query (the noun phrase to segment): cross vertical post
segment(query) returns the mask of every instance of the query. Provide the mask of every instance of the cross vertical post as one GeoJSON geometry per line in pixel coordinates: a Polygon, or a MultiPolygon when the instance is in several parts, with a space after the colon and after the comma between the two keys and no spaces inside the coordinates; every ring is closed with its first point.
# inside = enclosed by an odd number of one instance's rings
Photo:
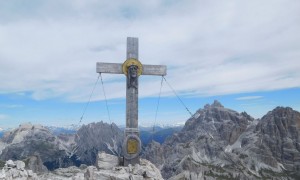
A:
{"type": "MultiPolygon", "coordinates": [[[[135,65],[130,65],[129,68],[131,68],[127,75],[126,100],[126,128],[138,128],[138,75],[132,73],[137,73],[135,69],[133,69],[135,65]],[[135,78],[134,80],[132,79],[135,78]]],[[[128,37],[127,40],[127,60],[133,59],[138,60],[138,39],[136,38],[132,38],[128,37]]]]}
{"type": "MultiPolygon", "coordinates": [[[[138,82],[139,76],[138,71],[142,72],[141,71],[142,67],[138,59],[138,38],[134,38],[128,37],[127,40],[127,59],[122,66],[127,67],[127,71],[126,96],[126,119],[125,138],[123,147],[124,159],[124,166],[131,164],[135,164],[139,163],[139,153],[141,150],[141,141],[139,137],[138,122],[138,82]]],[[[126,69],[125,72],[126,74],[126,69]]]]}
{"type": "Polygon", "coordinates": [[[141,151],[141,141],[139,136],[138,123],[138,79],[140,75],[157,75],[162,76],[166,75],[167,66],[161,65],[143,65],[139,60],[138,48],[139,48],[138,42],[138,38],[128,37],[127,40],[127,45],[126,60],[123,64],[117,63],[107,63],[97,62],[96,69],[97,73],[126,74],[126,120],[125,137],[123,145],[124,166],[128,166],[130,164],[134,165],[140,163],[139,155],[141,151]]]}

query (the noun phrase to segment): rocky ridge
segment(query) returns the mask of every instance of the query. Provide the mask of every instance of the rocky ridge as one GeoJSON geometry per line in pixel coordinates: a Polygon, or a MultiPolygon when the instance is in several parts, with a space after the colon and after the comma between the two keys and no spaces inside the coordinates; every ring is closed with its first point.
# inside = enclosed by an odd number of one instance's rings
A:
{"type": "Polygon", "coordinates": [[[83,125],[75,134],[63,134],[55,135],[45,127],[40,125],[33,125],[29,123],[23,124],[11,131],[6,132],[0,140],[0,161],[4,162],[10,159],[15,160],[23,160],[28,162],[27,165],[35,172],[44,172],[48,170],[53,170],[59,168],[73,166],[80,166],[80,164],[93,165],[96,163],[96,156],[99,151],[104,151],[111,154],[120,155],[121,153],[121,145],[123,138],[123,132],[114,124],[110,125],[102,122],[92,123],[87,125],[83,125]]]}
{"type": "Polygon", "coordinates": [[[10,159],[15,160],[29,159],[33,156],[35,156],[39,159],[41,159],[44,165],[49,169],[54,169],[60,167],[66,167],[74,163],[69,159],[72,155],[72,151],[74,144],[74,138],[70,136],[71,137],[59,137],[52,134],[49,130],[44,127],[40,125],[33,125],[29,123],[21,125],[17,128],[11,131],[6,132],[0,141],[1,142],[0,155],[0,160],[5,161],[10,159]]]}
{"type": "Polygon", "coordinates": [[[92,123],[87,125],[83,125],[77,132],[75,136],[75,143],[76,145],[74,153],[78,158],[81,163],[89,165],[94,165],[96,162],[96,157],[98,152],[103,151],[109,154],[113,154],[118,156],[121,155],[123,138],[123,133],[114,123],[110,125],[106,123],[100,122],[92,123]]]}
{"type": "Polygon", "coordinates": [[[271,178],[287,179],[299,177],[300,149],[299,150],[300,136],[299,138],[300,130],[299,126],[300,118],[300,113],[288,108],[279,107],[270,112],[260,120],[256,120],[244,112],[240,113],[223,107],[217,100],[212,105],[205,105],[204,109],[199,109],[186,123],[182,130],[168,138],[161,146],[159,143],[152,142],[146,149],[143,157],[150,160],[161,169],[162,174],[165,179],[183,178],[196,179],[211,178],[248,179],[271,178]]]}
{"type": "MultiPolygon", "coordinates": [[[[216,100],[212,105],[207,104],[203,109],[199,109],[186,123],[182,130],[169,137],[163,144],[154,142],[150,143],[143,153],[143,157],[154,163],[161,171],[164,179],[215,179],[219,178],[228,179],[261,179],[265,178],[282,179],[299,179],[300,153],[300,113],[290,108],[278,107],[259,120],[253,118],[245,112],[239,113],[225,107],[216,100]]],[[[98,172],[101,166],[96,162],[97,152],[102,151],[121,156],[121,145],[123,133],[114,124],[110,125],[102,122],[85,125],[74,135],[63,135],[55,136],[44,127],[36,125],[25,124],[14,130],[6,133],[0,141],[0,160],[7,161],[8,159],[17,160],[22,159],[25,163],[25,169],[30,169],[49,177],[77,178],[85,177],[87,172],[98,172]],[[89,166],[83,165],[79,168],[80,164],[94,165],[98,164],[98,170],[87,170],[89,166]],[[57,169],[59,167],[70,167],[57,169]],[[48,167],[56,167],[52,169],[48,167]]]]}

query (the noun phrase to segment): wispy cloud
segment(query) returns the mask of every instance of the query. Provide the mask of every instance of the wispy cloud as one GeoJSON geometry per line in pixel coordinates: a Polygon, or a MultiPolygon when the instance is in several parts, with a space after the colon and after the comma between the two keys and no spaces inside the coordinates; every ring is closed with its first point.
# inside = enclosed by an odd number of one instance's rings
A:
{"type": "Polygon", "coordinates": [[[9,118],[9,116],[4,114],[0,114],[0,120],[5,120],[9,118]]]}
{"type": "MultiPolygon", "coordinates": [[[[164,1],[156,0],[148,2],[131,0],[127,1],[67,1],[55,2],[48,0],[38,3],[34,1],[21,6],[19,1],[0,1],[0,80],[0,92],[4,93],[19,92],[30,92],[31,97],[38,100],[53,98],[59,98],[68,101],[86,101],[97,77],[95,70],[96,61],[121,63],[125,60],[126,42],[126,36],[136,36],[140,38],[140,59],[143,64],[164,64],[168,66],[168,72],[167,79],[179,93],[185,93],[196,96],[209,96],[300,87],[300,25],[298,21],[300,5],[300,1],[268,0],[264,1],[256,0],[246,2],[241,0],[229,2],[200,0],[196,1],[164,1]]],[[[104,75],[108,99],[125,97],[125,78],[121,75],[112,76],[104,75]]],[[[142,77],[140,81],[140,97],[156,96],[159,90],[160,82],[160,77],[148,78],[142,77]]],[[[100,89],[93,95],[93,100],[104,99],[100,89]]],[[[170,96],[171,90],[164,87],[162,96],[170,96]]]]}
{"type": "Polygon", "coordinates": [[[262,96],[242,96],[244,97],[239,97],[235,99],[237,100],[250,100],[261,99],[264,97],[262,96]]]}
{"type": "Polygon", "coordinates": [[[19,108],[23,107],[23,105],[17,104],[0,104],[0,108],[19,108]]]}

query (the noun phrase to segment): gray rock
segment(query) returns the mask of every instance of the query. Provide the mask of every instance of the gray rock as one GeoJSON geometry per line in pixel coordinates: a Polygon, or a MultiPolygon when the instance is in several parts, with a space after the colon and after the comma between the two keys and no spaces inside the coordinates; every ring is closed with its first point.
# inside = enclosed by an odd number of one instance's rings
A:
{"type": "Polygon", "coordinates": [[[61,140],[56,136],[52,134],[49,130],[44,127],[40,125],[22,124],[17,128],[11,131],[6,133],[0,141],[7,144],[0,155],[0,160],[6,161],[10,159],[19,160],[27,159],[31,156],[39,156],[43,163],[46,164],[49,169],[54,169],[60,167],[68,166],[73,164],[70,159],[68,162],[69,156],[72,151],[72,147],[73,143],[71,142],[66,143],[66,142],[61,140]]]}
{"type": "Polygon", "coordinates": [[[96,156],[98,156],[97,159],[97,168],[102,169],[107,169],[105,170],[112,169],[113,169],[113,167],[119,166],[120,162],[119,164],[119,158],[116,156],[104,153],[105,152],[101,152],[96,156]]]}
{"type": "MultiPolygon", "coordinates": [[[[159,170],[151,163],[147,160],[141,159],[141,164],[130,167],[117,166],[110,169],[98,169],[94,166],[90,166],[85,169],[81,169],[74,167],[64,168],[60,168],[54,171],[46,173],[41,174],[37,177],[41,180],[51,179],[64,180],[69,180],[73,179],[80,180],[109,180],[113,179],[120,180],[163,180],[159,170]]],[[[103,153],[100,157],[107,157],[110,155],[103,155],[103,153]]],[[[112,158],[114,159],[118,157],[112,158]]]]}
{"type": "Polygon", "coordinates": [[[15,162],[17,170],[21,170],[24,171],[25,169],[25,163],[22,161],[17,161],[15,162]]]}
{"type": "Polygon", "coordinates": [[[262,118],[256,127],[256,131],[258,135],[258,139],[255,145],[262,151],[253,151],[258,155],[266,157],[264,163],[273,167],[274,168],[278,168],[278,164],[282,164],[286,170],[295,171],[300,171],[300,128],[299,124],[300,120],[300,113],[295,111],[290,108],[277,107],[277,108],[270,112],[262,118]]]}
{"type": "Polygon", "coordinates": [[[103,122],[99,122],[97,123],[92,123],[87,125],[83,125],[77,132],[75,139],[77,146],[75,154],[80,158],[81,163],[89,165],[96,165],[97,154],[102,151],[108,154],[121,155],[122,146],[123,138],[123,132],[114,124],[111,125],[103,122]]]}
{"type": "Polygon", "coordinates": [[[13,168],[17,166],[16,165],[12,160],[8,160],[8,162],[7,160],[5,166],[9,168],[13,168]]]}
{"type": "Polygon", "coordinates": [[[26,163],[26,168],[31,169],[35,172],[45,172],[48,170],[54,170],[61,167],[78,166],[81,164],[96,165],[96,158],[98,151],[103,151],[107,153],[121,155],[121,147],[123,139],[123,132],[114,124],[111,125],[101,122],[84,125],[78,130],[76,135],[61,135],[57,136],[53,134],[46,128],[40,125],[24,124],[20,125],[18,128],[6,133],[0,141],[1,141],[0,145],[6,145],[0,148],[0,160],[5,161],[10,159],[17,160],[24,160],[26,163]]]}
{"type": "Polygon", "coordinates": [[[161,169],[162,174],[165,179],[171,178],[172,179],[199,179],[203,178],[208,179],[216,177],[227,179],[257,179],[257,177],[264,177],[276,179],[292,179],[298,177],[297,173],[300,169],[300,113],[288,108],[279,107],[270,112],[260,120],[256,120],[244,112],[240,113],[226,108],[217,101],[210,105],[205,105],[204,109],[199,109],[194,116],[189,119],[181,131],[172,135],[162,144],[153,142],[147,146],[144,152],[143,157],[148,159],[161,169]]]}
{"type": "Polygon", "coordinates": [[[26,159],[24,160],[26,163],[26,168],[31,170],[36,173],[47,172],[48,170],[44,165],[42,160],[41,160],[40,156],[36,155],[38,156],[30,156],[26,159]]]}
{"type": "Polygon", "coordinates": [[[21,161],[17,161],[13,162],[12,160],[8,160],[6,163],[7,166],[0,170],[0,180],[38,180],[38,179],[37,175],[30,170],[25,170],[25,163],[21,161]]]}

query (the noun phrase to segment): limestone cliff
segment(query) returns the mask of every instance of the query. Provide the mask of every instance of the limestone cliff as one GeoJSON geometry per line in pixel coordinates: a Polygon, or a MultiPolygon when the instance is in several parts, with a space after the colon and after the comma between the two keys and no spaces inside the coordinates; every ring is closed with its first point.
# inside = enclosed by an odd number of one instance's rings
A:
{"type": "Polygon", "coordinates": [[[147,147],[143,156],[150,160],[160,168],[165,179],[173,177],[181,178],[184,177],[192,179],[214,178],[244,179],[273,178],[285,179],[286,178],[294,178],[299,176],[300,153],[299,148],[300,143],[299,132],[300,134],[299,125],[300,113],[288,108],[279,107],[270,112],[260,120],[256,120],[244,112],[240,113],[224,107],[217,101],[210,105],[206,105],[203,109],[199,109],[186,123],[182,130],[169,138],[161,145],[154,142],[147,147]]]}

